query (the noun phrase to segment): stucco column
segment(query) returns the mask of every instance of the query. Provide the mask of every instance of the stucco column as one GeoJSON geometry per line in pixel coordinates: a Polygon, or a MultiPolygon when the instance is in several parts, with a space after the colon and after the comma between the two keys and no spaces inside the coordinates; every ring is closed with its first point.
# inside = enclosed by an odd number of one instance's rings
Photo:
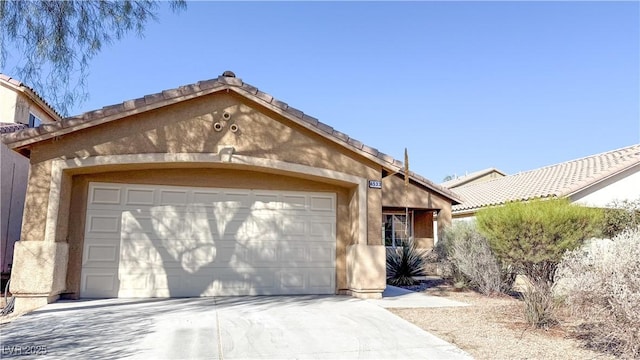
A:
{"type": "Polygon", "coordinates": [[[14,312],[21,313],[30,311],[45,305],[50,302],[57,300],[59,294],[65,290],[65,277],[60,274],[65,274],[68,260],[68,244],[59,242],[29,241],[19,241],[15,243],[14,254],[14,260],[11,279],[10,290],[16,300],[14,312]]]}
{"type": "Polygon", "coordinates": [[[386,285],[386,250],[382,240],[382,235],[380,230],[382,226],[382,200],[381,189],[373,189],[369,188],[366,193],[367,235],[367,242],[350,245],[347,251],[347,279],[350,295],[361,298],[381,298],[386,285]]]}
{"type": "MultiPolygon", "coordinates": [[[[55,227],[50,230],[50,223],[57,223],[62,216],[66,219],[67,210],[61,209],[60,203],[68,207],[65,194],[61,194],[61,189],[68,185],[63,182],[70,177],[64,177],[61,171],[52,171],[50,176],[46,176],[49,169],[43,166],[44,172],[40,175],[50,179],[49,190],[49,200],[46,213],[39,211],[30,211],[35,205],[26,206],[23,221],[23,239],[15,243],[10,290],[15,299],[15,313],[22,313],[30,311],[56,300],[66,287],[66,275],[68,260],[68,243],[55,241],[58,238],[63,238],[67,236],[55,234],[55,227]],[[41,227],[45,228],[44,234],[38,231],[41,227]],[[42,215],[44,222],[37,221],[42,215]],[[52,203],[51,197],[59,200],[52,203]]],[[[37,204],[44,195],[41,184],[42,179],[32,179],[38,171],[31,171],[30,176],[29,189],[27,193],[27,204],[37,204]]]]}
{"type": "Polygon", "coordinates": [[[356,244],[349,246],[347,256],[347,279],[349,286],[349,294],[355,297],[362,298],[381,298],[386,285],[386,251],[384,246],[380,245],[356,244]]]}

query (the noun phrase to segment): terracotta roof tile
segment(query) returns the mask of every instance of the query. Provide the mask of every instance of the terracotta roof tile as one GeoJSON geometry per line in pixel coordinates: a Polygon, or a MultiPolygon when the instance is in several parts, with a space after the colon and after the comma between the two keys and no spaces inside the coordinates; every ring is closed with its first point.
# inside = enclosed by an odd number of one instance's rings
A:
{"type": "Polygon", "coordinates": [[[348,143],[349,144],[358,149],[362,149],[363,145],[363,143],[353,138],[349,138],[348,143]]]}
{"type": "Polygon", "coordinates": [[[304,114],[302,118],[302,120],[314,126],[316,126],[319,124],[319,120],[312,116],[305,114],[304,114]]]}
{"type": "Polygon", "coordinates": [[[376,148],[373,148],[364,144],[363,143],[362,150],[376,157],[378,156],[379,152],[376,148]]]}
{"type": "Polygon", "coordinates": [[[157,93],[153,94],[145,95],[144,98],[146,104],[149,105],[153,104],[160,101],[164,100],[162,93],[157,93]]]}
{"type": "Polygon", "coordinates": [[[304,115],[304,113],[300,110],[289,106],[288,108],[287,106],[286,112],[298,118],[302,118],[304,115]]]}
{"type": "MultiPolygon", "coordinates": [[[[10,133],[28,128],[28,126],[24,124],[16,123],[0,123],[0,133],[10,133]]],[[[1,77],[4,74],[0,74],[1,77]]]]}
{"type": "Polygon", "coordinates": [[[20,81],[0,72],[0,80],[8,83],[14,86],[19,87],[25,90],[30,95],[41,102],[45,107],[44,111],[46,112],[49,111],[54,121],[59,121],[62,117],[53,107],[32,88],[24,84],[20,81]]]}
{"type": "Polygon", "coordinates": [[[254,95],[258,92],[258,88],[255,87],[245,83],[244,82],[242,86],[243,90],[244,90],[253,95],[254,95]]]}
{"type": "Polygon", "coordinates": [[[166,90],[162,91],[163,98],[166,99],[170,99],[182,96],[182,94],[180,90],[178,89],[168,89],[170,90],[166,90]]]}
{"type": "Polygon", "coordinates": [[[317,127],[318,128],[328,134],[332,134],[333,132],[333,127],[321,122],[318,122],[317,127]]]}
{"type": "Polygon", "coordinates": [[[271,104],[274,105],[279,108],[283,110],[285,110],[288,108],[288,104],[284,102],[280,101],[275,98],[272,98],[271,104]]]}
{"type": "Polygon", "coordinates": [[[499,170],[495,168],[488,168],[482,170],[476,171],[441,183],[440,185],[447,188],[454,188],[466,183],[474,180],[488,174],[492,172],[496,172],[503,175],[507,175],[499,170]]]}
{"type": "Polygon", "coordinates": [[[270,95],[259,90],[258,90],[255,95],[257,97],[263,100],[268,103],[269,103],[272,101],[273,97],[270,95]]]}
{"type": "Polygon", "coordinates": [[[394,162],[394,158],[389,155],[380,152],[378,155],[378,157],[388,163],[392,163],[394,162]]]}
{"type": "Polygon", "coordinates": [[[198,90],[195,91],[200,91],[214,88],[220,86],[220,82],[216,79],[209,79],[211,80],[201,81],[197,83],[198,90]]]}
{"type": "Polygon", "coordinates": [[[349,138],[349,136],[348,135],[343,133],[339,131],[334,129],[333,133],[331,134],[335,137],[345,142],[348,142],[349,138]]]}
{"type": "MultiPolygon", "coordinates": [[[[305,114],[300,110],[296,109],[251,85],[244,83],[241,79],[224,75],[217,78],[162,91],[161,93],[150,94],[140,98],[124,101],[123,103],[106,107],[62,120],[57,129],[51,130],[47,128],[24,130],[3,136],[3,141],[8,144],[21,142],[19,146],[27,146],[30,139],[34,142],[39,141],[56,136],[56,131],[61,129],[65,133],[72,131],[74,127],[84,127],[85,123],[110,117],[115,120],[119,114],[123,117],[138,109],[146,109],[169,105],[181,100],[183,96],[188,96],[200,93],[208,94],[220,87],[234,90],[239,93],[244,93],[258,101],[263,101],[270,106],[274,106],[283,111],[284,115],[289,115],[292,119],[301,121],[325,133],[337,141],[341,141],[344,145],[380,160],[382,162],[396,168],[395,171],[401,171],[402,162],[380,152],[376,149],[365,145],[361,142],[335,130],[330,126],[309,115],[305,114]]],[[[449,190],[441,187],[422,177],[411,173],[415,180],[457,202],[459,200],[457,195],[449,190]]]]}
{"type": "Polygon", "coordinates": [[[454,213],[474,210],[482,207],[503,204],[510,201],[521,200],[528,200],[536,198],[563,197],[569,196],[608,177],[616,174],[634,165],[640,164],[640,143],[627,147],[553,165],[479,183],[470,184],[454,189],[455,193],[459,194],[463,201],[452,208],[454,213]]]}

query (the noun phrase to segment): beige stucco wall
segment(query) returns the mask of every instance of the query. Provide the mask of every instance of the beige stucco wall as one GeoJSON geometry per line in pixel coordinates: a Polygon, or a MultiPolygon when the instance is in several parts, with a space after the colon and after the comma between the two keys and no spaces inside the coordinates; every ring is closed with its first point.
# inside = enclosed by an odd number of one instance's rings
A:
{"type": "Polygon", "coordinates": [[[29,113],[33,114],[42,120],[43,123],[50,123],[56,121],[53,116],[42,108],[41,100],[31,98],[23,87],[17,87],[0,80],[0,122],[29,124],[29,113]]]}
{"type": "Polygon", "coordinates": [[[16,123],[16,117],[17,95],[15,91],[11,88],[3,84],[0,80],[0,122],[12,123],[16,123]]]}
{"type": "MultiPolygon", "coordinates": [[[[2,224],[0,234],[0,254],[2,254],[0,261],[0,268],[3,273],[8,271],[12,260],[14,244],[20,237],[21,228],[29,168],[29,159],[10,150],[3,142],[0,146],[0,224],[2,224]]],[[[32,113],[38,117],[45,123],[55,122],[54,118],[41,107],[40,100],[31,98],[23,87],[15,86],[0,79],[0,122],[7,123],[20,123],[28,125],[29,121],[29,114],[32,113]]]]}
{"type": "MultiPolygon", "coordinates": [[[[65,259],[64,290],[71,297],[78,297],[88,185],[92,181],[189,186],[219,187],[305,191],[329,191],[337,194],[336,292],[366,297],[379,297],[384,288],[385,259],[381,233],[383,206],[402,207],[406,206],[403,178],[393,175],[382,179],[381,165],[318,134],[302,125],[290,120],[278,110],[258,104],[234,92],[223,91],[93,126],[30,145],[31,165],[21,238],[25,242],[54,244],[51,251],[62,254],[56,259],[65,259]],[[195,161],[192,154],[215,154],[230,147],[234,148],[232,158],[237,160],[195,161]],[[384,189],[366,189],[366,180],[382,180],[384,189]],[[137,161],[102,162],[105,158],[120,159],[133,155],[137,161]],[[175,154],[170,158],[183,160],[157,161],[158,157],[167,158],[166,154],[175,154]],[[238,131],[230,132],[231,125],[238,126],[238,131]],[[222,125],[222,131],[216,131],[215,124],[222,125]],[[263,163],[278,165],[266,168],[263,163]],[[229,120],[222,116],[226,113],[230,114],[229,120]],[[308,169],[323,169],[320,173],[308,169]]],[[[451,201],[413,182],[409,194],[409,206],[418,209],[439,210],[439,229],[443,229],[451,220],[451,201]]],[[[57,295],[60,278],[51,279],[51,295],[57,295]]]]}
{"type": "Polygon", "coordinates": [[[1,226],[0,237],[0,268],[2,272],[9,272],[12,261],[11,256],[13,253],[14,242],[19,239],[26,191],[29,168],[29,159],[11,150],[4,144],[0,143],[0,189],[0,222],[1,226]]]}
{"type": "Polygon", "coordinates": [[[570,198],[572,202],[578,203],[583,205],[604,208],[612,205],[614,201],[622,202],[623,201],[635,201],[640,200],[640,163],[624,171],[602,181],[584,190],[572,195],[570,198]]]}
{"type": "Polygon", "coordinates": [[[438,214],[437,218],[438,224],[438,233],[440,237],[445,228],[451,224],[451,200],[444,197],[436,193],[428,191],[422,186],[414,182],[410,182],[408,190],[408,196],[405,191],[404,178],[398,174],[388,176],[383,179],[382,197],[382,201],[385,207],[409,208],[438,210],[438,214]]]}
{"type": "MultiPolygon", "coordinates": [[[[31,168],[21,237],[23,241],[43,241],[46,237],[47,212],[52,180],[52,165],[54,161],[116,155],[141,154],[217,153],[222,146],[232,146],[235,150],[233,155],[274,160],[281,162],[331,170],[365,179],[381,179],[381,166],[326,139],[272,111],[233,93],[217,93],[71,133],[58,138],[37,143],[31,147],[31,168]],[[215,122],[223,125],[222,131],[214,130],[215,122]],[[240,129],[234,133],[229,130],[232,123],[240,129]],[[224,111],[232,115],[227,122],[223,118],[224,111]]],[[[368,191],[365,198],[361,198],[354,184],[338,180],[288,172],[277,169],[271,171],[230,163],[218,163],[205,164],[178,163],[114,165],[71,169],[64,172],[56,221],[55,242],[69,243],[69,257],[65,291],[77,296],[79,285],[87,185],[89,181],[140,183],[174,185],[297,190],[332,191],[338,195],[336,270],[337,291],[347,290],[347,253],[350,245],[359,241],[360,225],[355,219],[359,216],[361,202],[366,202],[365,245],[381,245],[381,191],[368,191]]],[[[378,271],[384,268],[384,259],[378,259],[378,271]]],[[[384,287],[373,290],[381,292],[384,287]]]]}
{"type": "MultiPolygon", "coordinates": [[[[23,230],[23,240],[39,240],[44,238],[46,209],[52,160],[105,155],[151,153],[216,153],[219,146],[233,146],[236,154],[278,160],[286,162],[333,170],[370,179],[380,179],[381,167],[370,161],[313,134],[308,130],[263,108],[244,100],[239,96],[225,93],[212,95],[184,102],[165,108],[133,116],[66,135],[55,141],[49,140],[39,143],[32,148],[31,159],[32,164],[23,230]],[[231,113],[231,119],[219,133],[213,129],[214,122],[222,122],[223,111],[231,113]],[[237,124],[240,130],[234,134],[228,130],[231,123],[237,124]]],[[[379,243],[381,220],[378,215],[368,219],[368,242],[379,243]]],[[[380,192],[368,192],[368,208],[380,208],[380,192]]]]}

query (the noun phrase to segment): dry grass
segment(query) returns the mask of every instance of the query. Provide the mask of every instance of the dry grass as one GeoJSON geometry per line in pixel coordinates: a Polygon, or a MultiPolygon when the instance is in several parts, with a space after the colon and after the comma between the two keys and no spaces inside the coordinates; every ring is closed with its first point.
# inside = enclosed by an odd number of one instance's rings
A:
{"type": "Polygon", "coordinates": [[[565,316],[561,323],[546,330],[534,328],[527,324],[524,318],[522,302],[510,297],[489,297],[470,291],[458,292],[444,284],[424,290],[430,295],[443,296],[470,304],[468,307],[399,309],[388,309],[395,314],[455,345],[466,351],[477,359],[616,359],[611,356],[586,349],[582,343],[571,335],[571,324],[565,316]]]}

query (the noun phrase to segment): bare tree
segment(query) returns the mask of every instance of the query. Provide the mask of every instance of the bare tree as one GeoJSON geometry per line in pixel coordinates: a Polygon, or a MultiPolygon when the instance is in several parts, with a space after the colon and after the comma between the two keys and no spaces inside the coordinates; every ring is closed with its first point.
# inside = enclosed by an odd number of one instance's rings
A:
{"type": "MultiPolygon", "coordinates": [[[[157,20],[158,2],[149,0],[141,1],[37,1],[3,0],[0,3],[0,69],[4,72],[9,72],[33,88],[50,102],[62,115],[66,115],[73,106],[83,102],[88,97],[86,80],[90,61],[104,46],[121,39],[133,30],[141,37],[148,20],[157,20]],[[9,59],[15,64],[12,69],[7,70],[9,59]]],[[[178,11],[186,8],[186,0],[175,0],[170,2],[172,10],[178,11]]]]}

